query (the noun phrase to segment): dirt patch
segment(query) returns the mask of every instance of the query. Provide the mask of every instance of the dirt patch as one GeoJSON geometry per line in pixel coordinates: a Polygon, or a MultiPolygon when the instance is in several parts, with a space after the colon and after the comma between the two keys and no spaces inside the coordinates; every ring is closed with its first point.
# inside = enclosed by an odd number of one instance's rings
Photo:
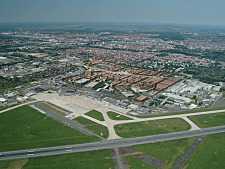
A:
{"type": "Polygon", "coordinates": [[[30,56],[28,55],[33,56],[34,56],[39,58],[44,57],[49,55],[45,53],[32,53],[24,52],[20,52],[20,54],[22,54],[26,56],[30,56]]]}
{"type": "Polygon", "coordinates": [[[143,153],[131,147],[123,147],[125,148],[120,148],[120,153],[124,156],[131,156],[146,163],[147,164],[152,166],[158,169],[162,169],[165,165],[166,163],[160,160],[143,153]]]}
{"type": "Polygon", "coordinates": [[[16,160],[10,164],[11,165],[7,168],[10,169],[22,169],[22,168],[28,161],[28,159],[19,159],[21,160],[16,160]]]}

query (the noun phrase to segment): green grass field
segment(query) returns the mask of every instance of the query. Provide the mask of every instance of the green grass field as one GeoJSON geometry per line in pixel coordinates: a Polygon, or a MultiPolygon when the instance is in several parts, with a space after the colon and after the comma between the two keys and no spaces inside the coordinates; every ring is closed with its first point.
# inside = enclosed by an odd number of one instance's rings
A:
{"type": "MultiPolygon", "coordinates": [[[[49,104],[42,102],[41,102],[38,104],[50,110],[54,111],[54,112],[59,114],[63,116],[67,115],[66,114],[60,111],[55,108],[50,106],[49,104]]],[[[52,106],[53,106],[53,105],[52,104],[52,106]]]]}
{"type": "MultiPolygon", "coordinates": [[[[101,137],[100,132],[102,133],[102,137],[107,138],[108,138],[109,133],[107,127],[104,126],[99,124],[100,125],[87,126],[87,128],[94,132],[94,133],[100,135],[101,137]]],[[[98,124],[94,122],[85,118],[80,116],[80,117],[75,118],[74,121],[78,122],[79,123],[85,125],[87,125],[98,124]]]]}
{"type": "Polygon", "coordinates": [[[220,126],[225,125],[225,112],[221,113],[211,114],[202,115],[190,116],[188,118],[194,122],[195,124],[201,128],[205,128],[209,127],[220,126]]]}
{"type": "Polygon", "coordinates": [[[107,115],[113,120],[133,120],[131,118],[124,116],[114,112],[107,112],[107,115]]]}
{"type": "Polygon", "coordinates": [[[128,165],[129,169],[156,169],[156,168],[149,165],[142,161],[135,158],[131,156],[127,156],[125,157],[128,165]]]}
{"type": "Polygon", "coordinates": [[[0,161],[0,169],[11,169],[15,168],[20,169],[60,169],[100,169],[109,169],[109,168],[113,169],[114,167],[113,161],[111,157],[111,154],[109,150],[101,150],[97,151],[94,151],[77,153],[71,154],[59,155],[42,157],[36,158],[24,159],[5,161],[0,161]]]}
{"type": "Polygon", "coordinates": [[[187,122],[182,119],[167,119],[163,120],[151,121],[141,122],[129,123],[125,124],[121,124],[117,125],[114,127],[116,132],[119,136],[129,138],[134,137],[138,137],[143,136],[160,134],[174,132],[189,130],[191,127],[187,122]],[[159,124],[160,126],[160,127],[158,126],[159,124]]]}
{"type": "Polygon", "coordinates": [[[179,160],[183,155],[191,146],[194,142],[195,142],[196,138],[188,138],[186,139],[174,140],[170,141],[160,142],[147,144],[134,146],[133,147],[138,150],[144,153],[163,161],[167,163],[163,169],[171,169],[179,160]]]}
{"type": "Polygon", "coordinates": [[[55,146],[70,144],[76,144],[81,143],[98,141],[100,139],[96,137],[90,137],[83,134],[62,124],[62,123],[56,121],[48,117],[34,109],[28,106],[23,106],[18,108],[17,108],[4,113],[0,114],[0,151],[7,151],[14,150],[35,148],[55,146]]]}
{"type": "Polygon", "coordinates": [[[105,121],[103,116],[102,113],[96,110],[93,110],[87,113],[84,114],[88,116],[89,116],[96,119],[101,121],[105,121]]]}
{"type": "Polygon", "coordinates": [[[225,161],[224,163],[225,155],[225,133],[219,133],[221,134],[210,135],[206,136],[206,137],[191,156],[186,162],[182,168],[183,169],[224,169],[225,167],[225,161]]]}

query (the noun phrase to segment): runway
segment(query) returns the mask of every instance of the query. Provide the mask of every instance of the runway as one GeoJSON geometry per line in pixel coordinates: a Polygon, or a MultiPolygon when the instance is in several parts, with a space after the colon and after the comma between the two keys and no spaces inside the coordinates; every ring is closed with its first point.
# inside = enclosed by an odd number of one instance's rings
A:
{"type": "Polygon", "coordinates": [[[150,143],[167,141],[171,140],[175,140],[185,138],[200,136],[213,134],[225,132],[225,126],[218,126],[220,127],[215,127],[200,129],[199,130],[185,131],[172,133],[164,134],[149,136],[130,138],[126,139],[122,139],[104,140],[99,142],[80,144],[72,145],[60,146],[44,148],[33,149],[23,150],[4,152],[0,152],[0,161],[6,160],[17,159],[27,158],[38,157],[42,157],[46,156],[64,154],[80,152],[91,151],[106,149],[110,149],[118,147],[125,147],[150,143]]]}

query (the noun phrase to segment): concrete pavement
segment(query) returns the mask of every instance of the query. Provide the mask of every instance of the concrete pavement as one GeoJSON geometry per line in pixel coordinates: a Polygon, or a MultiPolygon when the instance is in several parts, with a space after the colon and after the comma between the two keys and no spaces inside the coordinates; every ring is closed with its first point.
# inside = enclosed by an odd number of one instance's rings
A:
{"type": "Polygon", "coordinates": [[[118,139],[122,137],[119,137],[116,133],[114,129],[114,120],[110,119],[107,114],[108,110],[109,109],[101,109],[101,112],[105,120],[106,125],[108,129],[109,135],[108,139],[118,139]]]}
{"type": "Polygon", "coordinates": [[[180,117],[191,125],[191,129],[189,130],[193,130],[200,129],[197,125],[188,118],[186,116],[184,117],[180,117]]]}
{"type": "Polygon", "coordinates": [[[126,139],[122,139],[104,140],[100,142],[89,143],[81,144],[71,145],[52,147],[35,149],[23,150],[4,152],[0,152],[0,161],[7,160],[24,158],[41,157],[53,155],[64,154],[80,152],[91,151],[106,149],[112,149],[118,147],[125,147],[150,143],[167,141],[193,137],[204,135],[214,134],[219,133],[224,133],[225,131],[225,126],[218,126],[220,127],[215,127],[207,128],[196,130],[179,132],[149,136],[130,138],[126,139]]]}
{"type": "Polygon", "coordinates": [[[148,121],[155,120],[169,119],[178,118],[184,118],[189,116],[193,116],[200,115],[209,114],[220,113],[225,112],[225,109],[221,110],[217,110],[211,111],[202,112],[192,113],[183,114],[173,115],[163,116],[155,117],[145,118],[141,118],[133,120],[124,120],[116,121],[115,120],[114,125],[121,124],[136,122],[148,121]]]}
{"type": "Polygon", "coordinates": [[[101,121],[86,115],[81,115],[81,117],[83,117],[87,119],[102,125],[107,127],[106,122],[105,121],[101,121]]]}

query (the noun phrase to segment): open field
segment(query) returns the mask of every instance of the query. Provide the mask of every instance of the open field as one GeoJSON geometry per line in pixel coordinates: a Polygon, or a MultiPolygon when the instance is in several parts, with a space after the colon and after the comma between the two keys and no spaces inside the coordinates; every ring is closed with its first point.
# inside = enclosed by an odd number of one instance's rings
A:
{"type": "Polygon", "coordinates": [[[225,133],[220,133],[222,134],[218,134],[210,135],[206,136],[202,143],[201,143],[192,155],[186,162],[182,168],[183,169],[224,169],[225,167],[224,158],[225,160],[225,133]]]}
{"type": "Polygon", "coordinates": [[[79,123],[85,125],[87,125],[98,124],[94,122],[83,117],[80,116],[74,119],[73,120],[79,123]]]}
{"type": "Polygon", "coordinates": [[[195,142],[196,138],[187,138],[189,139],[184,139],[169,141],[154,143],[153,143],[142,145],[133,146],[135,149],[140,151],[153,157],[163,161],[167,163],[166,164],[163,169],[171,169],[179,160],[183,155],[191,146],[194,142],[195,142]]]}
{"type": "Polygon", "coordinates": [[[127,163],[129,167],[129,169],[141,169],[139,168],[144,169],[156,169],[156,168],[149,165],[131,156],[127,156],[125,157],[127,162],[127,163]]]}
{"type": "Polygon", "coordinates": [[[55,146],[70,144],[76,144],[81,143],[98,141],[99,139],[96,137],[91,137],[87,136],[56,121],[48,117],[34,109],[28,106],[23,106],[18,108],[8,111],[4,113],[0,114],[0,151],[6,151],[24,149],[37,148],[55,146]]]}
{"type": "Polygon", "coordinates": [[[121,115],[117,113],[113,112],[109,111],[111,112],[107,112],[107,114],[109,117],[110,118],[113,120],[133,120],[131,118],[121,115]]]}
{"type": "Polygon", "coordinates": [[[97,123],[94,122],[85,118],[80,116],[81,117],[78,117],[74,119],[73,120],[81,124],[85,125],[89,125],[91,126],[87,126],[85,127],[92,131],[96,134],[100,135],[101,137],[100,132],[102,133],[102,137],[107,138],[108,138],[109,133],[107,127],[104,126],[99,124],[98,126],[97,123]]]}
{"type": "Polygon", "coordinates": [[[85,152],[80,153],[70,154],[51,156],[37,158],[23,159],[18,160],[2,161],[0,163],[0,169],[10,169],[14,168],[31,169],[67,169],[65,168],[72,169],[76,169],[80,168],[85,169],[99,169],[104,168],[109,169],[109,168],[113,169],[114,168],[113,161],[111,158],[111,154],[109,150],[101,150],[97,151],[85,152]]]}
{"type": "Polygon", "coordinates": [[[84,114],[86,115],[101,121],[105,121],[103,116],[102,113],[96,110],[92,110],[84,114]]]}
{"type": "Polygon", "coordinates": [[[187,117],[191,120],[198,126],[201,128],[203,128],[212,127],[225,125],[225,112],[221,113],[212,114],[200,115],[187,117]]]}
{"type": "Polygon", "coordinates": [[[117,125],[114,127],[117,134],[121,137],[131,138],[132,137],[138,137],[143,136],[160,134],[174,132],[189,130],[191,127],[187,122],[182,119],[167,119],[163,120],[150,121],[142,122],[136,122],[132,123],[122,124],[117,125]]]}
{"type": "Polygon", "coordinates": [[[24,52],[20,52],[20,54],[22,54],[26,56],[30,56],[28,55],[34,56],[39,58],[42,57],[48,56],[48,54],[44,53],[32,53],[24,52]]]}

